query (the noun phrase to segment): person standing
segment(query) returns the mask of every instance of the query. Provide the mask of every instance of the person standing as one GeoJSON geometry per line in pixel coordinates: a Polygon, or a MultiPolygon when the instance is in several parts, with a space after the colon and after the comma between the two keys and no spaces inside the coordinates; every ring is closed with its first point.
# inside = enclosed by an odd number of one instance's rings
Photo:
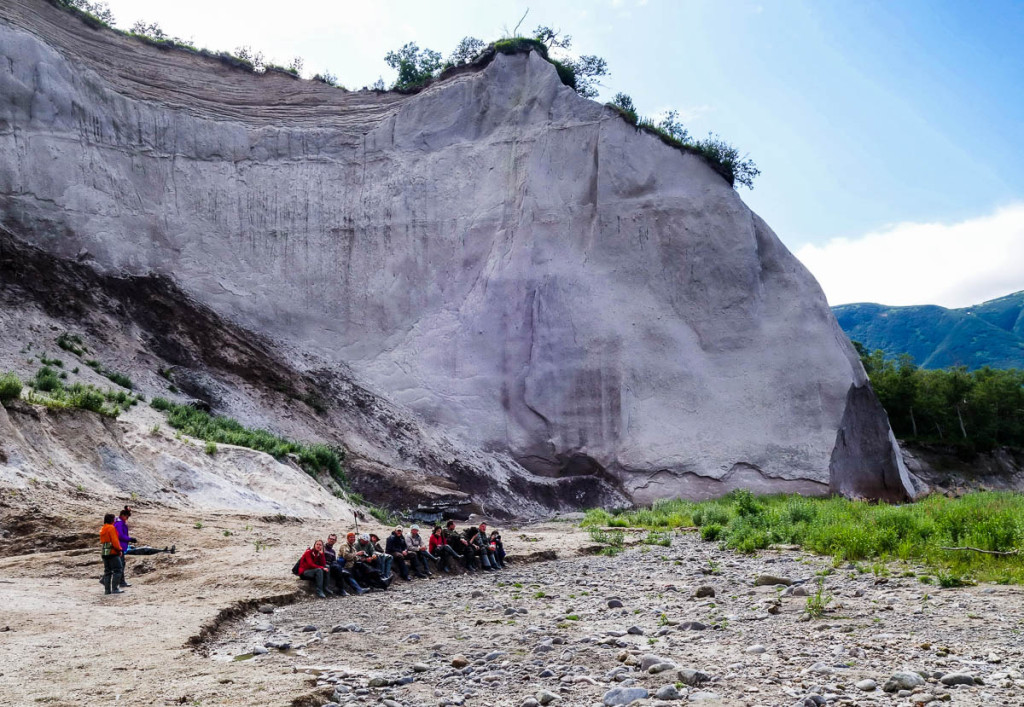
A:
{"type": "Polygon", "coordinates": [[[123,565],[121,559],[122,548],[114,525],[115,517],[111,512],[104,516],[104,523],[100,532],[101,554],[104,567],[104,573],[101,581],[107,595],[122,593],[119,587],[123,565]]]}
{"type": "Polygon", "coordinates": [[[326,598],[326,592],[331,592],[326,586],[328,574],[325,556],[323,550],[323,544],[322,540],[316,540],[311,548],[307,549],[300,559],[298,570],[299,576],[303,579],[311,580],[314,585],[316,596],[320,598],[326,598]]]}
{"type": "Polygon", "coordinates": [[[114,522],[114,527],[117,533],[121,549],[120,561],[121,565],[120,582],[119,587],[126,588],[131,586],[126,580],[126,556],[130,550],[130,545],[137,542],[135,538],[129,536],[128,522],[132,512],[127,505],[120,512],[119,516],[114,522]]]}

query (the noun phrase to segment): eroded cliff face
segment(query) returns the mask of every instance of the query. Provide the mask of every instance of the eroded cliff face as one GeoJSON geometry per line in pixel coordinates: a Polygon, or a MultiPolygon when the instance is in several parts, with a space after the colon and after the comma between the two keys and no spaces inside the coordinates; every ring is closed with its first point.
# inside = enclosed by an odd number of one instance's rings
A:
{"type": "Polygon", "coordinates": [[[0,8],[0,215],[7,226],[55,256],[80,259],[103,273],[166,274],[185,292],[238,325],[267,334],[295,357],[307,352],[346,364],[371,389],[470,447],[507,455],[540,476],[610,475],[635,502],[680,494],[701,498],[741,486],[762,490],[902,497],[909,491],[905,470],[858,361],[816,282],[726,182],[698,157],[675,150],[561,84],[552,66],[535,54],[499,55],[486,65],[436,83],[416,95],[350,93],[280,75],[254,76],[184,52],[162,50],[83,25],[40,0],[12,0],[0,8]]]}

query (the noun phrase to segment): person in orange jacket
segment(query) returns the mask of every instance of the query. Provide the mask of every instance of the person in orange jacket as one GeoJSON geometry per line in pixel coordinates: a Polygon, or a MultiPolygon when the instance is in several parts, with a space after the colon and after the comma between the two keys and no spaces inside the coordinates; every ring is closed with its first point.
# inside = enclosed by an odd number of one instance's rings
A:
{"type": "Polygon", "coordinates": [[[104,574],[102,580],[106,594],[115,594],[122,593],[119,586],[123,576],[123,566],[121,561],[122,549],[114,524],[115,516],[111,513],[104,515],[104,524],[101,529],[100,534],[101,552],[104,568],[104,574]]]}

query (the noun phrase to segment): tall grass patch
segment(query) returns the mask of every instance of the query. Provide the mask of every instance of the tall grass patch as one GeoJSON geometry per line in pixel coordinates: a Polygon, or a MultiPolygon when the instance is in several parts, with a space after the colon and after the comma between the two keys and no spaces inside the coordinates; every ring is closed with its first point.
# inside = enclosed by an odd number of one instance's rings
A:
{"type": "Polygon", "coordinates": [[[620,511],[594,510],[587,512],[582,525],[593,528],[636,527],[662,532],[677,527],[696,526],[704,540],[718,542],[724,547],[748,554],[775,545],[797,545],[814,553],[831,556],[835,561],[900,560],[925,564],[950,583],[972,579],[1005,583],[1024,583],[1024,554],[995,555],[977,551],[1020,554],[1024,545],[1024,495],[1010,492],[978,492],[958,498],[931,496],[915,503],[900,505],[876,504],[837,497],[824,499],[787,495],[757,497],[742,489],[716,500],[694,502],[675,499],[659,501],[649,508],[620,511]]]}

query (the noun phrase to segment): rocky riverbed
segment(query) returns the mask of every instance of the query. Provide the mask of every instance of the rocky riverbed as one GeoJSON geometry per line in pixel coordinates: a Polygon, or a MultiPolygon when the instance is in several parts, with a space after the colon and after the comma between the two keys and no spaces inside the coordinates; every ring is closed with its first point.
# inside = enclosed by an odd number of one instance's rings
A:
{"type": "Polygon", "coordinates": [[[1018,587],[987,586],[946,589],[920,582],[918,569],[895,565],[840,564],[792,550],[768,551],[756,557],[736,555],[687,533],[674,535],[670,546],[634,544],[617,556],[577,555],[555,561],[513,564],[503,571],[396,583],[389,592],[268,607],[227,624],[203,647],[212,660],[244,664],[254,683],[282,674],[305,673],[324,701],[343,705],[513,705],[517,707],[681,703],[748,705],[1024,705],[1024,595],[1018,587]]]}

